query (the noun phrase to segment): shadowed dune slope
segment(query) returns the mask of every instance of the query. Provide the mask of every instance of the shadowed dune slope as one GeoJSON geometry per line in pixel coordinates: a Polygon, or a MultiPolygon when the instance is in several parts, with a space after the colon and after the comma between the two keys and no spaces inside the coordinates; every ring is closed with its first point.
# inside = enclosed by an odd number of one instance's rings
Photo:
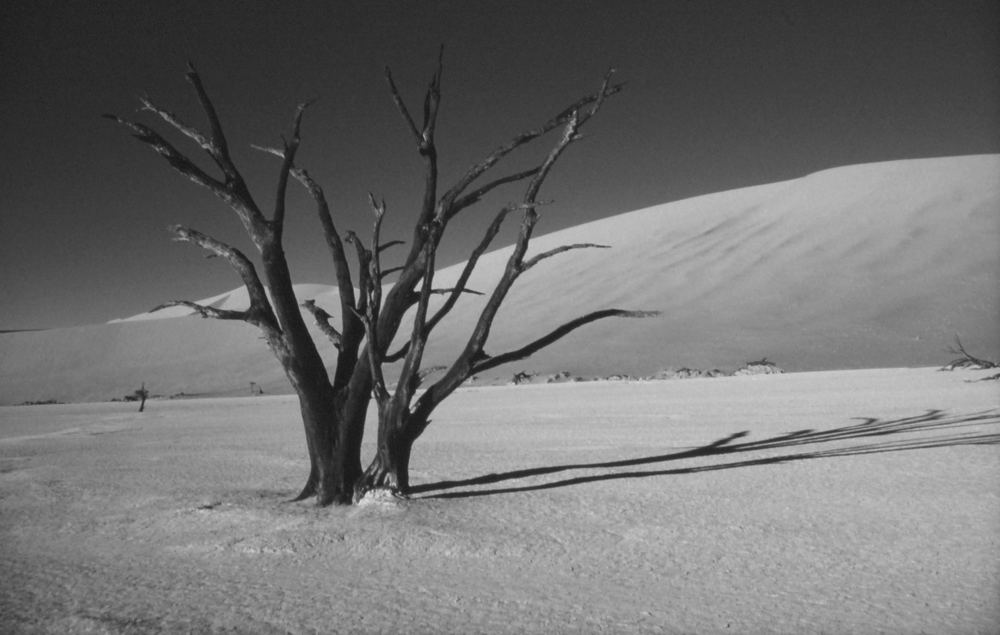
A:
{"type": "MultiPolygon", "coordinates": [[[[606,218],[535,238],[531,254],[569,243],[600,242],[613,248],[571,251],[539,264],[520,279],[497,319],[487,351],[494,354],[516,347],[578,315],[608,307],[662,310],[656,319],[600,321],[580,330],[532,358],[494,372],[500,376],[524,369],[543,373],[565,370],[578,375],[648,374],[667,367],[731,368],[766,355],[787,370],[808,370],[937,365],[951,359],[947,350],[956,333],[973,353],[996,358],[1000,349],[1000,155],[885,162],[832,169],[794,180],[697,197],[606,218]]],[[[252,326],[187,317],[184,309],[99,325],[45,331],[0,334],[0,404],[42,399],[95,400],[121,396],[145,380],[154,393],[247,393],[252,380],[270,391],[287,391],[281,370],[252,326]]],[[[485,299],[467,296],[443,324],[427,350],[427,365],[444,363],[464,342],[485,299]]],[[[487,292],[502,270],[509,247],[484,255],[469,287],[487,292]]],[[[334,288],[313,284],[300,286],[300,299],[312,297],[333,313],[336,305],[334,288]]],[[[204,301],[225,308],[245,307],[246,293],[238,289],[204,301]]],[[[435,286],[449,287],[462,269],[460,264],[439,271],[435,286]]]]}

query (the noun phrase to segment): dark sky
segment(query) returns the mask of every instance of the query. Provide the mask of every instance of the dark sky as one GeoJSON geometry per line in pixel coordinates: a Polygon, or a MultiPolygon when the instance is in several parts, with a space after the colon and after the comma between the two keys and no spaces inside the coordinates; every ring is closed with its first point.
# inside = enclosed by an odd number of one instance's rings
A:
{"type": "MultiPolygon", "coordinates": [[[[166,299],[199,299],[240,285],[224,262],[205,259],[197,247],[172,242],[165,226],[182,222],[245,248],[248,244],[235,218],[213,196],[184,180],[120,128],[98,116],[107,111],[152,120],[136,111],[136,94],[145,93],[192,124],[204,121],[183,75],[187,59],[198,65],[259,201],[271,204],[277,161],[249,149],[250,144],[276,144],[299,100],[319,98],[307,115],[299,159],[325,186],[341,228],[368,232],[367,190],[388,200],[387,232],[404,237],[419,194],[420,164],[410,137],[388,97],[381,69],[388,64],[416,110],[441,42],[446,46],[439,138],[443,177],[447,180],[515,133],[541,122],[598,86],[606,68],[613,65],[628,88],[607,106],[551,177],[541,197],[556,201],[544,209],[541,232],[698,194],[788,179],[835,166],[895,159],[1000,152],[1000,2],[990,1],[613,1],[509,0],[271,2],[7,0],[0,9],[0,107],[3,143],[0,224],[0,330],[87,324],[139,313],[166,299]]],[[[310,201],[295,192],[286,237],[297,281],[331,283],[333,279],[310,201]]],[[[456,227],[439,261],[460,261],[462,239],[518,192],[502,192],[456,227]]]]}

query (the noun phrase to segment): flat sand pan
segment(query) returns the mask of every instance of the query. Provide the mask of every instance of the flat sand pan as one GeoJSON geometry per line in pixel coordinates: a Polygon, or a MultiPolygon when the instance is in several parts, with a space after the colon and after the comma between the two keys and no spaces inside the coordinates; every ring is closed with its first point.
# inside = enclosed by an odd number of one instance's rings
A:
{"type": "Polygon", "coordinates": [[[888,369],[652,382],[591,383],[463,389],[444,404],[413,453],[414,495],[407,501],[367,500],[357,507],[317,509],[309,504],[284,502],[301,486],[308,468],[295,399],[288,397],[151,401],[142,415],[124,403],[0,408],[0,631],[7,633],[147,633],[170,632],[312,633],[543,633],[579,632],[753,633],[993,633],[1000,629],[1000,383],[977,380],[989,372],[939,372],[929,369],[888,369]]]}

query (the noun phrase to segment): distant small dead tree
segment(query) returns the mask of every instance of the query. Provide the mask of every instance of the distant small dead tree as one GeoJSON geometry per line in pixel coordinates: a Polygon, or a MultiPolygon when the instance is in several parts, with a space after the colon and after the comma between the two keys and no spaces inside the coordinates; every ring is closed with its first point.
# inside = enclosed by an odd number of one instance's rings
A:
{"type": "Polygon", "coordinates": [[[540,188],[568,147],[581,138],[581,130],[623,86],[612,83],[610,70],[595,93],[582,97],[536,127],[516,135],[490,152],[446,188],[439,181],[436,130],[441,97],[442,59],[441,55],[423,98],[421,117],[415,117],[397,88],[389,69],[384,70],[388,91],[423,163],[423,195],[417,207],[409,250],[396,266],[383,265],[384,254],[403,241],[382,241],[381,226],[388,209],[385,201],[369,194],[373,222],[368,242],[352,232],[340,234],[321,185],[296,161],[302,118],[308,104],[300,104],[294,114],[289,135],[279,147],[254,147],[279,159],[275,203],[270,215],[265,215],[231,156],[220,119],[197,71],[189,65],[187,75],[209,124],[205,133],[143,96],[141,107],[202,148],[219,171],[209,174],[148,125],[114,115],[105,115],[130,130],[133,136],[163,157],[172,168],[224,201],[237,216],[260,255],[261,277],[255,264],[238,248],[180,224],[170,228],[178,240],[192,243],[227,261],[240,276],[251,298],[246,310],[227,310],[178,299],[156,307],[186,306],[206,318],[243,321],[258,326],[298,396],[311,468],[297,501],[315,496],[317,504],[348,503],[377,488],[405,496],[408,490],[411,447],[428,425],[433,411],[469,377],[529,356],[583,326],[610,317],[641,318],[656,312],[611,308],[594,311],[559,326],[516,349],[490,355],[485,348],[495,317],[517,278],[546,259],[571,250],[606,247],[594,243],[568,244],[528,256],[528,247],[537,222],[540,188]],[[339,326],[333,315],[310,299],[300,302],[294,291],[282,240],[286,210],[286,192],[290,180],[296,181],[310,193],[331,259],[339,298],[339,326]],[[465,344],[439,377],[418,394],[417,390],[428,375],[421,365],[429,337],[465,294],[477,293],[466,286],[481,256],[487,251],[507,216],[520,214],[520,227],[514,247],[465,344]],[[499,187],[522,184],[520,200],[497,209],[452,288],[434,286],[436,253],[450,222],[499,187]],[[545,157],[531,167],[486,179],[507,155],[551,132],[557,133],[545,157]],[[361,443],[369,400],[376,400],[378,419],[376,454],[366,469],[361,468],[361,443]],[[299,308],[307,309],[336,351],[336,366],[331,378],[299,308]],[[386,365],[401,363],[396,384],[390,391],[385,379],[386,365]],[[397,334],[409,332],[398,350],[389,350],[397,334]],[[431,296],[443,295],[444,301],[431,311],[431,296]],[[387,290],[383,282],[391,272],[398,277],[387,290]],[[408,326],[402,332],[404,316],[412,310],[408,326]]]}
{"type": "Polygon", "coordinates": [[[140,402],[139,412],[144,412],[145,403],[149,395],[148,391],[145,387],[145,383],[143,382],[140,389],[136,390],[134,394],[136,399],[140,402]]]}
{"type": "Polygon", "coordinates": [[[972,369],[990,369],[1000,367],[996,362],[976,357],[968,353],[961,342],[960,338],[956,334],[955,341],[955,347],[949,349],[950,354],[961,355],[944,366],[940,370],[954,370],[959,368],[972,369]]]}

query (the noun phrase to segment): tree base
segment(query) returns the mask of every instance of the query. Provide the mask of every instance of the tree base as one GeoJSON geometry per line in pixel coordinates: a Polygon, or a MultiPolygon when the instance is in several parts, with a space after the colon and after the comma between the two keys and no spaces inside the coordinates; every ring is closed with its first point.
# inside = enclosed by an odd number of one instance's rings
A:
{"type": "Polygon", "coordinates": [[[408,496],[400,492],[398,489],[386,487],[378,487],[368,489],[363,492],[359,489],[354,492],[353,505],[380,504],[396,504],[410,499],[408,496]]]}
{"type": "Polygon", "coordinates": [[[352,492],[338,489],[330,492],[325,492],[317,494],[316,501],[316,506],[323,507],[333,505],[348,505],[352,504],[353,500],[352,492]]]}
{"type": "Polygon", "coordinates": [[[395,466],[390,467],[386,466],[386,461],[382,460],[377,456],[373,462],[357,482],[353,492],[353,502],[356,503],[371,493],[399,498],[405,497],[408,492],[408,474],[405,467],[395,466]]]}
{"type": "Polygon", "coordinates": [[[350,505],[353,501],[353,488],[340,486],[328,486],[324,488],[320,487],[319,480],[313,474],[309,474],[311,475],[298,495],[287,502],[300,502],[315,497],[315,505],[322,507],[336,504],[339,505],[350,505]]]}

